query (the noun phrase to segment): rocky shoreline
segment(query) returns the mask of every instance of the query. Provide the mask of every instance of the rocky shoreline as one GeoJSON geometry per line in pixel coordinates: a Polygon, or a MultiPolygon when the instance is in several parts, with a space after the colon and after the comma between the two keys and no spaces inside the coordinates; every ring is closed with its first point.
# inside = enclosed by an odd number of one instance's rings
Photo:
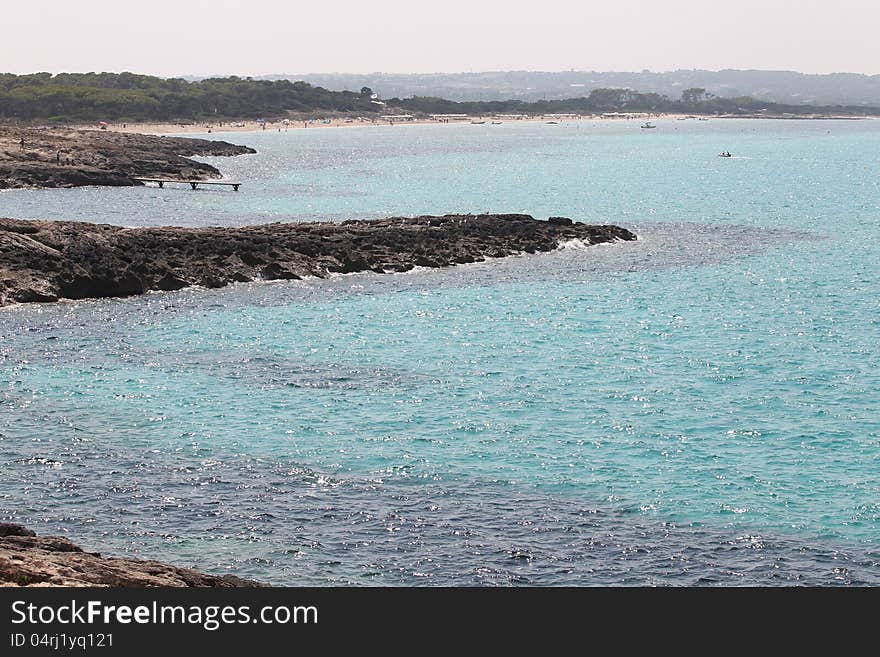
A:
{"type": "Polygon", "coordinates": [[[132,186],[141,184],[135,177],[159,177],[192,180],[204,180],[221,177],[220,171],[213,166],[190,159],[191,156],[231,156],[254,153],[253,149],[221,141],[175,137],[165,137],[97,130],[82,130],[63,128],[39,128],[0,126],[0,189],[17,188],[51,188],[93,185],[112,186],[132,186]]]}
{"type": "Polygon", "coordinates": [[[0,587],[19,586],[102,586],[125,587],[263,587],[261,583],[228,575],[220,576],[201,573],[192,569],[173,566],[155,561],[104,557],[97,553],[86,552],[64,537],[42,537],[20,525],[0,523],[0,587]]]}
{"type": "Polygon", "coordinates": [[[415,267],[440,267],[523,253],[549,252],[568,240],[580,240],[585,244],[637,239],[633,233],[616,225],[593,226],[558,217],[544,221],[520,214],[430,216],[348,221],[340,223],[278,223],[255,226],[219,228],[133,228],[91,223],[0,219],[0,305],[24,302],[47,302],[68,299],[133,296],[156,290],[170,291],[192,286],[221,287],[233,282],[325,277],[331,274],[370,271],[382,273],[407,271],[415,267]]]}

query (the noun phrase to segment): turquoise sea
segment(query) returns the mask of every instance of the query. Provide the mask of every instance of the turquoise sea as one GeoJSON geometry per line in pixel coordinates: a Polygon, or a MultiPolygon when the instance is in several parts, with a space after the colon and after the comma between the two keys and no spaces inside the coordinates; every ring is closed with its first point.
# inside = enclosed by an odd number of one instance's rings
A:
{"type": "Polygon", "coordinates": [[[637,122],[408,126],[208,135],[255,147],[258,155],[208,160],[245,183],[239,194],[223,189],[96,188],[0,192],[0,216],[85,220],[131,225],[214,225],[490,211],[568,216],[585,222],[622,224],[638,233],[640,240],[443,269],[159,293],[136,298],[0,308],[0,517],[108,554],[151,558],[288,585],[880,584],[880,123],[873,121],[657,121],[658,130],[640,130],[637,122]]]}

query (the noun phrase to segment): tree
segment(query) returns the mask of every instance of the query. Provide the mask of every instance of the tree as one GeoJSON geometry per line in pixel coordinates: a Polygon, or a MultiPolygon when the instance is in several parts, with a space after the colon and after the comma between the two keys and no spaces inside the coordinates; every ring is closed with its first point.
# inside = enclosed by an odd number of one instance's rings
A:
{"type": "Polygon", "coordinates": [[[704,102],[707,98],[706,89],[702,88],[690,88],[682,91],[682,102],[686,105],[695,105],[704,102]]]}
{"type": "Polygon", "coordinates": [[[632,98],[632,91],[625,89],[615,89],[601,88],[592,90],[589,97],[590,104],[597,109],[606,111],[611,110],[619,110],[624,109],[627,103],[632,98]]]}

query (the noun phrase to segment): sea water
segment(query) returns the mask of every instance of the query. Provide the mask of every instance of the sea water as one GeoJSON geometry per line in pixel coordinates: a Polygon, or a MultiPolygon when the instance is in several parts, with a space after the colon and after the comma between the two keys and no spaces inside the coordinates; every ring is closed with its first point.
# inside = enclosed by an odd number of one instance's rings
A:
{"type": "Polygon", "coordinates": [[[0,308],[0,517],[108,554],[149,558],[286,585],[524,584],[528,585],[880,583],[880,243],[880,124],[870,121],[657,121],[657,130],[641,131],[636,122],[337,128],[209,136],[256,147],[257,155],[208,160],[244,184],[238,194],[225,189],[93,188],[0,192],[0,216],[85,220],[131,225],[224,225],[488,211],[567,216],[592,223],[618,223],[637,232],[639,241],[584,248],[574,242],[551,254],[527,255],[439,270],[185,290],[122,300],[95,300],[0,308]]]}

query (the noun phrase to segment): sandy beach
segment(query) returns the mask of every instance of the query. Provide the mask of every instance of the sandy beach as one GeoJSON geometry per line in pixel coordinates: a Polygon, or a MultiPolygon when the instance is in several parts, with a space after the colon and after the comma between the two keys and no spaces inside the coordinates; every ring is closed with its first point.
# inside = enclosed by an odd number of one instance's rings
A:
{"type": "Polygon", "coordinates": [[[172,122],[116,123],[79,124],[68,127],[78,129],[91,129],[102,128],[112,132],[151,135],[222,134],[226,133],[283,132],[291,130],[366,127],[388,128],[403,125],[456,125],[477,124],[482,125],[530,123],[545,123],[636,122],[664,120],[712,120],[736,118],[753,118],[803,120],[832,119],[845,120],[869,120],[879,118],[871,116],[860,117],[825,115],[782,115],[778,116],[760,115],[722,115],[706,117],[676,113],[609,113],[592,115],[550,114],[535,116],[476,116],[445,118],[334,117],[323,119],[279,119],[263,122],[250,119],[224,121],[172,122]]]}
{"type": "MultiPolygon", "coordinates": [[[[538,123],[559,123],[609,121],[638,121],[689,118],[678,114],[641,114],[633,113],[624,115],[587,115],[497,116],[454,118],[413,118],[393,119],[389,118],[341,117],[305,121],[300,119],[276,120],[263,123],[249,119],[211,122],[207,121],[171,123],[109,123],[102,126],[108,131],[151,135],[214,134],[246,132],[283,132],[291,130],[366,127],[392,127],[402,125],[440,125],[538,123]]],[[[99,129],[103,124],[81,124],[72,127],[80,129],[99,129]]]]}

